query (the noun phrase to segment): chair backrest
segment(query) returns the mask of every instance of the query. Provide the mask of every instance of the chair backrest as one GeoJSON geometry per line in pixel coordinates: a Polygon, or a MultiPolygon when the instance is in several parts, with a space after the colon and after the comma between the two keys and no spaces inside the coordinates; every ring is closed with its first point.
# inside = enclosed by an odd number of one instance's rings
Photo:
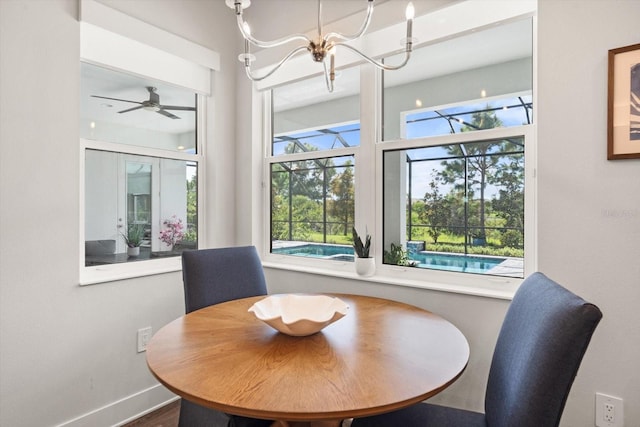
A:
{"type": "Polygon", "coordinates": [[[535,273],[524,281],[514,297],[504,320],[495,349],[489,375],[485,401],[487,427],[506,427],[510,426],[529,427],[553,427],[558,426],[572,384],[592,335],[602,316],[598,307],[585,301],[540,273],[535,273]]]}
{"type": "Polygon", "coordinates": [[[236,299],[267,294],[266,283],[262,265],[255,246],[246,246],[188,251],[182,252],[182,263],[186,313],[211,305],[236,299]]]}

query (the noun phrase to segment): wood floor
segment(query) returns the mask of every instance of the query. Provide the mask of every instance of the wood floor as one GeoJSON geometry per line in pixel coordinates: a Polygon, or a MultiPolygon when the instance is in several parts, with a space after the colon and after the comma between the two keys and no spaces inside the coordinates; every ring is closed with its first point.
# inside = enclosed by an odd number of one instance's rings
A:
{"type": "Polygon", "coordinates": [[[180,404],[180,399],[161,408],[138,419],[124,425],[121,427],[177,427],[178,423],[180,404]]]}
{"type": "MultiPolygon", "coordinates": [[[[178,423],[180,406],[180,399],[155,411],[129,423],[123,425],[122,427],[177,427],[178,423]]],[[[341,425],[345,427],[350,427],[352,419],[348,420],[343,420],[341,425]]],[[[298,423],[293,423],[290,425],[294,426],[298,423]]]]}

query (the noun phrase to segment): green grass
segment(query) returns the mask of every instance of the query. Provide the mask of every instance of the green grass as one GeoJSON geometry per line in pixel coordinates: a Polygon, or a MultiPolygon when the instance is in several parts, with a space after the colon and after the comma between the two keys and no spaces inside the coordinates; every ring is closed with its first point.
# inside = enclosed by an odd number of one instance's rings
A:
{"type": "MultiPolygon", "coordinates": [[[[333,235],[327,234],[327,242],[325,243],[337,244],[352,245],[352,235],[333,235]]],[[[319,243],[324,243],[323,237],[323,233],[316,233],[312,232],[309,236],[309,241],[319,243]]]]}

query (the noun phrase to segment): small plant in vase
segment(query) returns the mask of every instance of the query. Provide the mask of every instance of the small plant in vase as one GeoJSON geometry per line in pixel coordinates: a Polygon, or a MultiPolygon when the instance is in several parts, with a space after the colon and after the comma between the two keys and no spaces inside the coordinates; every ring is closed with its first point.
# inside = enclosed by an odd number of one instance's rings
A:
{"type": "Polygon", "coordinates": [[[144,236],[145,231],[143,224],[129,224],[127,234],[122,234],[123,237],[127,246],[127,251],[128,255],[133,256],[138,256],[140,252],[140,247],[142,243],[144,236]]]}
{"type": "Polygon", "coordinates": [[[369,276],[373,274],[375,270],[375,259],[370,256],[371,236],[366,233],[364,243],[354,226],[352,229],[354,251],[356,255],[355,261],[356,271],[359,275],[365,276],[369,276]]]}

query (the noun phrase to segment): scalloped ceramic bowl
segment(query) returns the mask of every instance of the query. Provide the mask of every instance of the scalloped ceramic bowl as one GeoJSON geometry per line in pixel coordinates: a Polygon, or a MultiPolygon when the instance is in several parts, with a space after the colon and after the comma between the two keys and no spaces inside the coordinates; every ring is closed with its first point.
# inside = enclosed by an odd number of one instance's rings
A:
{"type": "Polygon", "coordinates": [[[284,294],[269,296],[255,303],[248,311],[254,313],[256,317],[282,333],[293,336],[307,336],[318,332],[327,326],[343,317],[347,314],[349,306],[339,298],[322,295],[309,295],[284,294]]]}

